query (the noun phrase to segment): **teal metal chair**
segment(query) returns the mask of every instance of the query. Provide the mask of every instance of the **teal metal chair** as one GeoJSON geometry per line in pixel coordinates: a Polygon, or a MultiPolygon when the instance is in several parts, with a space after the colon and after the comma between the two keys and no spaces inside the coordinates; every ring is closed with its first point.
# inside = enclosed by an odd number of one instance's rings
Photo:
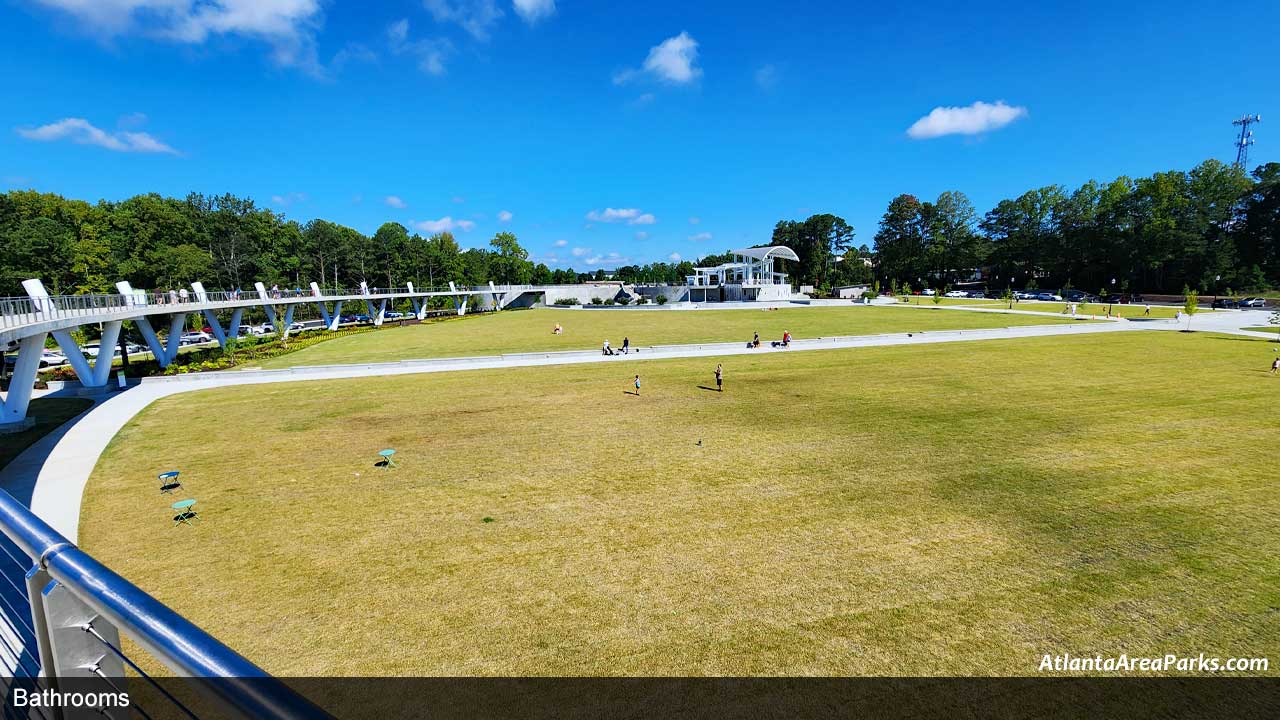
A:
{"type": "Polygon", "coordinates": [[[379,452],[379,456],[382,458],[379,463],[385,471],[397,466],[393,459],[396,452],[394,449],[384,449],[379,452]]]}
{"type": "Polygon", "coordinates": [[[194,510],[194,505],[198,502],[194,499],[187,499],[172,503],[171,508],[178,513],[174,517],[174,523],[175,527],[181,524],[190,524],[191,521],[198,520],[199,516],[198,512],[194,510]]]}

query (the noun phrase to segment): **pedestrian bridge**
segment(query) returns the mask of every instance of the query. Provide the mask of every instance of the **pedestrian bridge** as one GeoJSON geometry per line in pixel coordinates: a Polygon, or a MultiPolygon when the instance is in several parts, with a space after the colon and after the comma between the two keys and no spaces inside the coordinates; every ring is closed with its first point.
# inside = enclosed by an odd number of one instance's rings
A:
{"type": "Polygon", "coordinates": [[[181,336],[191,316],[195,315],[223,348],[238,336],[244,310],[260,307],[281,337],[288,338],[295,310],[300,304],[316,307],[327,331],[337,331],[344,307],[356,306],[367,313],[374,325],[382,325],[389,307],[408,300],[418,320],[427,316],[429,298],[449,298],[459,315],[466,313],[470,297],[488,296],[499,310],[535,286],[513,285],[459,286],[451,282],[447,287],[417,288],[411,283],[393,288],[323,289],[311,282],[309,290],[269,288],[259,281],[251,291],[207,291],[201,283],[192,283],[190,290],[162,292],[135,291],[127,282],[117,283],[118,293],[93,295],[50,295],[38,278],[23,282],[28,297],[0,299],[0,349],[19,348],[7,395],[0,403],[0,431],[24,429],[32,424],[26,413],[48,335],[52,335],[84,388],[102,388],[110,381],[112,350],[118,343],[123,322],[133,322],[160,366],[165,368],[177,358],[181,336]],[[101,325],[101,358],[90,361],[70,332],[83,325],[101,325]]]}

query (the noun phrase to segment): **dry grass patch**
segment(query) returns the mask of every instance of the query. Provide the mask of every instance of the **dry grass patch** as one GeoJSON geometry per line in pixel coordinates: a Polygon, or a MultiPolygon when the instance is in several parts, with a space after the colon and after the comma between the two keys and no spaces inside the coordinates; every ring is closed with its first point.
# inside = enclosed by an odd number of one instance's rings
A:
{"type": "Polygon", "coordinates": [[[1277,423],[1266,411],[1280,384],[1263,372],[1267,344],[1201,335],[1125,333],[1089,336],[726,358],[726,393],[705,391],[715,359],[533,368],[222,389],[169,397],[141,414],[114,440],[89,483],[81,532],[84,547],[275,674],[454,675],[1031,674],[1044,653],[1280,655],[1280,507],[1272,469],[1277,423]],[[156,471],[177,466],[204,520],[175,530],[153,482],[156,471]],[[383,447],[399,449],[395,471],[372,467],[383,447]],[[642,398],[623,394],[634,371],[646,380],[642,398]]]}

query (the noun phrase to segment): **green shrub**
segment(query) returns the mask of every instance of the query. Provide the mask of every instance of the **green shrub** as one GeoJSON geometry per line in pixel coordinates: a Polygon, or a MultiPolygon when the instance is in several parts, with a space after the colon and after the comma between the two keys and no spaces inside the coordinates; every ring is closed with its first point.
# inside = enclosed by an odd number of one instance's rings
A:
{"type": "Polygon", "coordinates": [[[668,302],[668,298],[663,294],[661,294],[656,297],[656,303],[659,305],[664,305],[668,302]]]}
{"type": "Polygon", "coordinates": [[[603,300],[598,297],[594,297],[590,300],[592,305],[600,305],[604,304],[603,300]]]}
{"type": "Polygon", "coordinates": [[[561,298],[556,300],[555,300],[553,304],[559,306],[569,306],[580,305],[581,303],[580,299],[576,298],[561,298]]]}
{"type": "Polygon", "coordinates": [[[630,298],[626,296],[621,297],[617,298],[617,303],[624,306],[630,304],[630,298]]]}
{"type": "Polygon", "coordinates": [[[605,300],[604,299],[603,304],[606,306],[612,306],[615,304],[615,300],[613,298],[610,298],[605,300]]]}

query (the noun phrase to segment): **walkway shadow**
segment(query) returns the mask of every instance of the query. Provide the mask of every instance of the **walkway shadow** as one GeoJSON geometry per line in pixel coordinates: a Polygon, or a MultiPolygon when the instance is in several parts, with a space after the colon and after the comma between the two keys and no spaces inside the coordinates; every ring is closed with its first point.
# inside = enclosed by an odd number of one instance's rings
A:
{"type": "MultiPolygon", "coordinates": [[[[119,394],[112,393],[101,397],[90,397],[95,402],[82,412],[48,433],[23,451],[7,465],[0,469],[0,487],[25,505],[30,506],[36,481],[50,452],[57,445],[70,429],[80,422],[104,401],[119,394]]],[[[41,397],[74,397],[69,391],[47,394],[41,397]]]]}

